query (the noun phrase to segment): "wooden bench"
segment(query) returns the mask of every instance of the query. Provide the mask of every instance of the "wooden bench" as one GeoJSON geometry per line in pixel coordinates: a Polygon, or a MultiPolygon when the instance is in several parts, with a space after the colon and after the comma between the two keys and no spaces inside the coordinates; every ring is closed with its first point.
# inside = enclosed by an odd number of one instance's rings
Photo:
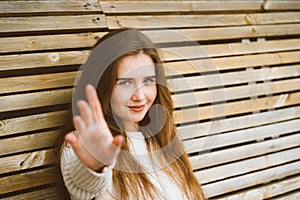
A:
{"type": "Polygon", "coordinates": [[[190,160],[196,175],[203,186],[205,193],[209,199],[295,199],[300,198],[300,34],[300,3],[296,1],[207,1],[99,1],[94,0],[62,1],[0,1],[0,8],[0,193],[0,199],[66,199],[65,193],[56,163],[57,156],[54,148],[57,137],[62,134],[61,127],[67,106],[71,99],[72,89],[77,71],[86,58],[90,48],[97,40],[109,31],[123,27],[139,28],[155,42],[160,48],[175,106],[174,113],[178,131],[190,156],[190,160]]]}

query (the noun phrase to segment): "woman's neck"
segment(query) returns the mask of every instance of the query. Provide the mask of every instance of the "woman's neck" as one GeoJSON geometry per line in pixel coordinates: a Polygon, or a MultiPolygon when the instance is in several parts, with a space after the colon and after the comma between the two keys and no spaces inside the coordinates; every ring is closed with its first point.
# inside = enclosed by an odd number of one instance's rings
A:
{"type": "Polygon", "coordinates": [[[138,132],[139,131],[138,127],[138,123],[129,122],[127,123],[124,122],[123,125],[125,132],[138,132]]]}

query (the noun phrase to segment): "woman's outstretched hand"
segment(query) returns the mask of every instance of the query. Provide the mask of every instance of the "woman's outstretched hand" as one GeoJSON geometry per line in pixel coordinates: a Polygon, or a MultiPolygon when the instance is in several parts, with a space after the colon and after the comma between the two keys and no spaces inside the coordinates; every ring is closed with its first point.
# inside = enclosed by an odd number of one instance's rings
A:
{"type": "Polygon", "coordinates": [[[80,111],[80,116],[73,117],[75,126],[77,130],[77,134],[69,133],[66,135],[65,140],[70,143],[77,156],[83,164],[95,171],[101,172],[104,167],[108,165],[112,164],[117,157],[120,151],[124,138],[123,136],[119,136],[113,137],[106,123],[96,91],[92,85],[87,85],[86,91],[88,102],[81,100],[76,103],[80,111]]]}

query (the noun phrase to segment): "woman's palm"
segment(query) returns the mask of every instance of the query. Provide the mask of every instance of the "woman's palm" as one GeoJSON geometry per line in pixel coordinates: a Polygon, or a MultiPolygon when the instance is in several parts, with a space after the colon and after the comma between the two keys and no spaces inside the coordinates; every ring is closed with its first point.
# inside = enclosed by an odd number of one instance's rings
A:
{"type": "Polygon", "coordinates": [[[118,155],[124,139],[123,136],[119,136],[113,137],[110,131],[104,118],[99,100],[95,90],[91,85],[86,86],[86,91],[88,102],[82,100],[78,101],[77,105],[80,111],[80,116],[74,116],[74,123],[77,130],[77,135],[70,133],[66,136],[66,141],[70,143],[76,154],[83,164],[87,166],[96,171],[101,171],[103,167],[112,163],[116,159],[118,155]]]}

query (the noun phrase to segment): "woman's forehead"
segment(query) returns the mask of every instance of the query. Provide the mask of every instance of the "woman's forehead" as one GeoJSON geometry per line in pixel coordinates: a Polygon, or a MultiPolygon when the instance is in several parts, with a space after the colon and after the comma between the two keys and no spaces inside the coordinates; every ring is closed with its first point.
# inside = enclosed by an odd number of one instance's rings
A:
{"type": "Polygon", "coordinates": [[[133,77],[140,76],[151,76],[155,75],[155,65],[152,60],[151,57],[143,53],[138,53],[140,54],[126,56],[120,60],[118,64],[118,68],[117,73],[118,77],[126,77],[131,78],[132,75],[133,77]]]}

